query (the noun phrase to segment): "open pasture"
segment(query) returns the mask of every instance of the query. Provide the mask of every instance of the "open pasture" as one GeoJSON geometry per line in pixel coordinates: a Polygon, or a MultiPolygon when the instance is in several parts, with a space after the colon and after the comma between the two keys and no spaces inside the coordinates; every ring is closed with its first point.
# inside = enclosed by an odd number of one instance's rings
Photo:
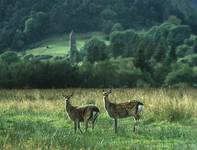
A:
{"type": "MultiPolygon", "coordinates": [[[[70,48],[69,37],[69,35],[67,34],[63,35],[58,35],[44,40],[32,45],[32,48],[26,49],[25,54],[26,55],[27,55],[31,54],[35,56],[38,55],[43,55],[60,56],[65,56],[68,52],[70,48]],[[48,45],[48,49],[47,47],[48,45]]],[[[109,40],[108,42],[105,38],[106,35],[100,32],[89,32],[91,33],[82,34],[84,33],[78,34],[76,34],[77,46],[78,50],[79,50],[84,46],[85,42],[87,42],[90,38],[95,37],[101,40],[105,41],[106,44],[109,44],[109,40]]]]}
{"type": "MultiPolygon", "coordinates": [[[[102,89],[61,89],[57,90],[0,90],[0,149],[178,149],[197,149],[197,93],[196,89],[113,89],[109,99],[114,102],[120,102],[137,99],[141,99],[144,104],[144,110],[142,119],[136,133],[132,132],[133,118],[129,118],[118,120],[118,134],[114,134],[114,121],[110,119],[104,108],[102,97],[102,89]],[[73,123],[68,117],[65,111],[65,106],[62,94],[70,94],[74,90],[74,96],[71,101],[73,105],[96,104],[99,108],[101,113],[97,120],[94,131],[90,127],[88,132],[81,134],[78,130],[77,134],[74,134],[73,123]]],[[[81,125],[84,132],[84,124],[81,125]]]]}

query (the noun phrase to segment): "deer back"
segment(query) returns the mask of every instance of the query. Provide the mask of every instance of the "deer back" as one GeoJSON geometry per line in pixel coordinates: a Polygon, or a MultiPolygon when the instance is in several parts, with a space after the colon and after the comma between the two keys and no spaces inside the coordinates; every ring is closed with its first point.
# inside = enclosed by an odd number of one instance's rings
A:
{"type": "Polygon", "coordinates": [[[85,109],[84,108],[76,107],[72,107],[72,109],[67,110],[67,112],[71,120],[75,121],[79,120],[77,121],[83,122],[84,120],[84,116],[83,118],[85,111],[85,109]]]}
{"type": "Polygon", "coordinates": [[[106,108],[110,117],[115,118],[123,118],[131,116],[135,116],[137,107],[137,102],[135,101],[129,101],[131,102],[117,103],[119,104],[114,103],[110,103],[110,105],[106,108]]]}
{"type": "Polygon", "coordinates": [[[99,107],[97,107],[93,105],[86,105],[88,106],[80,107],[84,109],[84,111],[83,116],[84,120],[89,120],[93,118],[94,113],[99,113],[100,112],[98,108],[99,107]]]}

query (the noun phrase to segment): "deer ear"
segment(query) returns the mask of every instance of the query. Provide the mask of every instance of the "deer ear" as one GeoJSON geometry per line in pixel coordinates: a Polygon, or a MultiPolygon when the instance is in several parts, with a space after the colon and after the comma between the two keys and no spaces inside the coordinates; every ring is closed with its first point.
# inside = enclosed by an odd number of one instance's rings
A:
{"type": "Polygon", "coordinates": [[[110,89],[109,92],[110,94],[112,91],[112,89],[110,89]]]}
{"type": "Polygon", "coordinates": [[[74,93],[73,91],[72,94],[71,93],[70,97],[73,97],[74,93]]]}

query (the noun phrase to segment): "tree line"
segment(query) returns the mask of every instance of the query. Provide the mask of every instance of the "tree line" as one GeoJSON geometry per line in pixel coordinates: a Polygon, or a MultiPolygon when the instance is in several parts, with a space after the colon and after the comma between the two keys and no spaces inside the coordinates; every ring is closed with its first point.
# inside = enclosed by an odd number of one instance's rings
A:
{"type": "Polygon", "coordinates": [[[193,34],[190,26],[181,24],[180,20],[175,17],[171,17],[159,26],[155,26],[144,32],[139,32],[132,29],[128,30],[124,30],[121,28],[115,28],[109,35],[110,44],[108,45],[100,39],[94,37],[88,40],[82,48],[78,52],[76,62],[74,63],[69,60],[69,56],[60,58],[59,59],[49,60],[47,56],[38,57],[31,55],[19,56],[15,51],[6,51],[0,55],[0,88],[53,88],[76,87],[84,87],[88,88],[97,87],[147,87],[186,86],[197,87],[197,36],[193,34]]]}

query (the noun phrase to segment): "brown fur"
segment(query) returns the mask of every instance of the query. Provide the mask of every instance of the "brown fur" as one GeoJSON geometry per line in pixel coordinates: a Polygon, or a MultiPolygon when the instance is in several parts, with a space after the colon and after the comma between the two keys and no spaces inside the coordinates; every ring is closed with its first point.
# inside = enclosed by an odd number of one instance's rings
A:
{"type": "MultiPolygon", "coordinates": [[[[112,103],[109,99],[108,97],[111,92],[111,90],[107,91],[109,92],[104,92],[103,90],[103,99],[105,104],[105,108],[109,115],[109,116],[115,120],[115,133],[117,133],[117,119],[120,118],[133,117],[136,119],[134,120],[139,120],[140,116],[140,115],[138,111],[138,105],[144,105],[141,102],[137,101],[132,101],[116,104],[117,103],[112,103]]],[[[134,124],[134,132],[135,130],[135,125],[137,124],[134,124]]]]}
{"type": "Polygon", "coordinates": [[[78,128],[82,134],[82,132],[80,128],[80,122],[85,122],[85,129],[87,132],[88,126],[88,124],[91,120],[92,124],[92,129],[94,128],[94,124],[99,112],[99,111],[98,107],[97,107],[93,105],[89,105],[81,107],[75,106],[72,105],[70,101],[70,99],[72,95],[70,96],[66,96],[65,98],[66,110],[68,114],[68,115],[70,118],[74,123],[74,129],[76,134],[77,128],[78,128]],[[94,112],[96,113],[95,117],[93,113],[94,112]]]}

